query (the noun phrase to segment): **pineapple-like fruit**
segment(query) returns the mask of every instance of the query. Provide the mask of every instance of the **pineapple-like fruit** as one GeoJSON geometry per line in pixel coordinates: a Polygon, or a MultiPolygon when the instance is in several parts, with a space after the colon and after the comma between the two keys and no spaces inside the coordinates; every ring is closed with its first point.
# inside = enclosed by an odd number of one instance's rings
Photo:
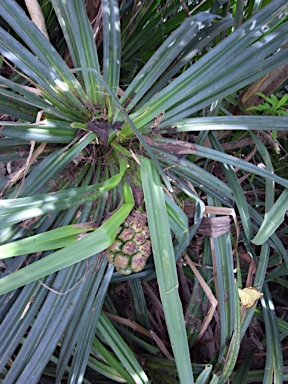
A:
{"type": "Polygon", "coordinates": [[[128,275],[132,272],[140,272],[145,266],[148,258],[151,252],[151,248],[150,233],[147,224],[147,219],[146,215],[137,211],[135,211],[127,217],[123,224],[119,227],[116,239],[112,245],[107,249],[106,254],[109,262],[114,265],[117,271],[122,274],[128,275]]]}

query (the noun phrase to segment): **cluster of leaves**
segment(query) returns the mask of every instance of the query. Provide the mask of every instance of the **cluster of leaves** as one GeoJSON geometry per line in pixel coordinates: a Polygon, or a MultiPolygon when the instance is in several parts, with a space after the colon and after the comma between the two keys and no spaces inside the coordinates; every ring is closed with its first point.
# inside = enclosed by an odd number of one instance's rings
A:
{"type": "Polygon", "coordinates": [[[261,104],[257,106],[253,107],[247,108],[247,110],[253,110],[264,113],[268,115],[288,116],[287,105],[288,107],[288,94],[283,95],[279,100],[273,93],[270,97],[268,97],[261,93],[257,94],[265,100],[266,101],[261,104]]]}
{"type": "Polygon", "coordinates": [[[0,3],[0,48],[2,64],[13,70],[0,77],[0,104],[1,120],[0,162],[6,166],[1,180],[0,225],[1,278],[0,283],[0,370],[3,383],[97,382],[160,383],[224,383],[232,377],[234,382],[281,382],[285,377],[281,342],[287,336],[286,301],[282,291],[287,287],[288,258],[284,240],[287,230],[284,221],[288,198],[288,179],[277,174],[264,139],[272,131],[287,131],[288,118],[281,116],[233,116],[228,112],[238,91],[288,61],[287,48],[288,32],[286,0],[275,0],[261,9],[248,7],[244,10],[240,1],[232,9],[235,18],[225,17],[230,10],[228,4],[210,1],[194,8],[191,2],[161,1],[138,2],[102,0],[90,23],[83,0],[41,2],[50,42],[15,0],[0,3]],[[105,250],[114,242],[117,229],[135,208],[147,212],[153,255],[143,271],[126,276],[116,273],[105,257],[105,250]],[[248,370],[260,345],[267,357],[255,371],[248,370]],[[237,288],[253,285],[257,290],[248,290],[248,304],[241,307],[237,288]],[[241,364],[241,340],[255,342],[241,364]],[[263,304],[256,310],[250,292],[263,304]],[[234,225],[229,225],[228,215],[233,215],[234,225]],[[281,308],[276,312],[274,303],[281,308]]]}

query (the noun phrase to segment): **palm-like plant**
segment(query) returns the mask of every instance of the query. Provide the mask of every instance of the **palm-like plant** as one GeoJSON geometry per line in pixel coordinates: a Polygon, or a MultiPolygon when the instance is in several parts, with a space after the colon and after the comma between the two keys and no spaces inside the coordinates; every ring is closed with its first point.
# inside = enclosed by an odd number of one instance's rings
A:
{"type": "MultiPolygon", "coordinates": [[[[271,245],[288,266],[286,249],[274,232],[281,223],[287,206],[287,180],[274,174],[265,145],[253,134],[253,130],[287,130],[287,118],[250,116],[235,117],[226,112],[221,101],[287,61],[287,49],[280,49],[287,41],[287,22],[280,16],[287,8],[286,0],[275,0],[253,16],[217,45],[217,37],[233,25],[232,18],[221,19],[210,13],[200,13],[190,17],[176,5],[162,6],[158,1],[132,8],[129,1],[122,2],[120,11],[116,0],[102,0],[103,39],[97,51],[91,26],[82,1],[51,0],[52,6],[63,33],[72,65],[68,66],[53,46],[14,0],[0,4],[0,14],[10,28],[0,28],[0,50],[4,58],[15,66],[16,72],[9,78],[1,76],[0,96],[2,113],[13,117],[12,121],[2,121],[0,161],[26,159],[22,168],[12,179],[2,181],[3,192],[0,206],[1,246],[3,276],[0,281],[1,305],[1,329],[0,365],[5,382],[36,383],[50,374],[59,382],[68,375],[68,382],[100,382],[102,375],[119,382],[139,383],[159,380],[150,360],[142,367],[111,321],[111,314],[117,315],[115,304],[107,292],[110,285],[127,280],[143,314],[142,325],[150,328],[142,284],[156,276],[177,371],[172,367],[168,382],[192,383],[196,375],[201,383],[213,376],[214,381],[224,383],[230,376],[234,368],[241,340],[253,316],[253,309],[247,311],[241,323],[240,305],[235,288],[230,230],[206,243],[203,253],[203,266],[214,264],[216,293],[221,324],[218,356],[211,366],[195,366],[193,375],[189,351],[201,330],[192,332],[193,324],[188,325],[188,338],[178,288],[179,284],[175,262],[186,253],[192,238],[200,227],[205,211],[204,200],[210,206],[237,208],[241,221],[241,237],[258,267],[253,285],[264,291],[263,305],[271,298],[264,280],[271,245]],[[141,272],[125,276],[113,271],[113,265],[107,263],[105,252],[114,243],[118,228],[135,209],[147,214],[151,238],[153,257],[141,272]],[[216,130],[248,130],[266,165],[264,169],[223,152],[216,130]],[[235,167],[255,175],[266,183],[265,219],[247,201],[237,179],[235,167]],[[211,160],[221,164],[227,183],[214,176],[209,170],[211,160]],[[189,223],[186,206],[189,201],[194,203],[194,221],[189,223]],[[195,56],[210,45],[214,48],[198,60],[195,56]],[[141,38],[144,42],[141,54],[144,65],[137,63],[141,38]],[[87,365],[96,376],[83,378],[87,365]],[[190,132],[199,132],[194,143],[189,140],[190,132]],[[281,194],[276,194],[274,182],[281,186],[281,194]],[[261,245],[260,257],[256,253],[255,244],[261,245]],[[202,145],[208,138],[213,148],[202,145]]],[[[269,306],[263,306],[266,326],[274,337],[268,347],[274,359],[267,361],[265,375],[275,375],[275,380],[281,380],[283,368],[275,315],[269,306]]],[[[123,336],[151,354],[160,351],[144,339],[118,327],[123,336]]],[[[192,295],[185,318],[198,312],[192,295]]],[[[201,271],[205,282],[213,276],[209,269],[201,271]]],[[[207,301],[207,288],[201,297],[207,301]]]]}

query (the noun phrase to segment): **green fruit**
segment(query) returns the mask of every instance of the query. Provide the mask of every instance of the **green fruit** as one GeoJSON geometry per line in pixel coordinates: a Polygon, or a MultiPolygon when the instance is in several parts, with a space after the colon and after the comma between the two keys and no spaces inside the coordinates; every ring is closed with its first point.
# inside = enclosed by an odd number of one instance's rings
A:
{"type": "Polygon", "coordinates": [[[147,219],[146,215],[137,211],[135,211],[127,217],[122,226],[119,227],[116,239],[112,245],[107,249],[106,254],[109,262],[114,265],[117,271],[122,274],[127,275],[133,272],[140,272],[145,266],[148,258],[151,252],[151,248],[150,233],[147,224],[147,219]]]}

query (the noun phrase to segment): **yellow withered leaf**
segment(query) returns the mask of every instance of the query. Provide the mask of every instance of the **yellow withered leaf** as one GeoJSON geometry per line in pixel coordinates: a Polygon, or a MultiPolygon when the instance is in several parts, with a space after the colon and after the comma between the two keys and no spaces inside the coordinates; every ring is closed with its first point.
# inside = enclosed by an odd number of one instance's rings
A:
{"type": "Polygon", "coordinates": [[[243,289],[238,288],[238,293],[240,298],[241,304],[246,306],[246,308],[251,308],[255,305],[256,301],[262,297],[264,295],[260,291],[253,287],[248,287],[243,289]]]}

